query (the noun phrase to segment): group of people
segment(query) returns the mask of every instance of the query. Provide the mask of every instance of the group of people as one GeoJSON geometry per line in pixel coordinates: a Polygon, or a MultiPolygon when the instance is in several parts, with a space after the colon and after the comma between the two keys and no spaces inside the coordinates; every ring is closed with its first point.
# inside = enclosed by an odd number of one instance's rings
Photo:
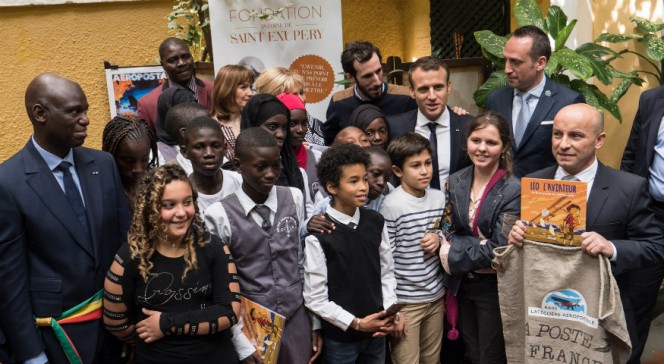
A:
{"type": "Polygon", "coordinates": [[[384,83],[380,50],[368,42],[350,42],[341,55],[342,66],[355,85],[332,95],[324,123],[306,112],[305,79],[284,67],[272,67],[258,74],[240,64],[221,67],[213,84],[196,78],[192,55],[184,42],[171,37],[162,43],[158,53],[168,81],[139,100],[137,116],[116,116],[104,127],[102,152],[83,147],[89,122],[87,97],[77,83],[54,73],[39,74],[27,87],[25,101],[34,134],[22,150],[0,165],[0,285],[0,362],[107,363],[262,363],[261,352],[242,332],[241,296],[286,317],[277,363],[315,363],[506,363],[496,271],[491,268],[494,247],[509,244],[524,246],[524,224],[507,222],[520,214],[521,176],[588,182],[588,224],[581,238],[584,253],[610,258],[620,292],[632,346],[631,363],[639,363],[664,270],[664,138],[662,88],[644,93],[620,172],[604,165],[595,156],[606,140],[601,113],[585,103],[583,96],[551,80],[543,74],[551,52],[548,37],[535,26],[517,28],[504,48],[508,85],[491,93],[486,112],[475,117],[446,105],[451,90],[450,71],[444,61],[430,55],[416,60],[408,72],[408,87],[384,83]]]}

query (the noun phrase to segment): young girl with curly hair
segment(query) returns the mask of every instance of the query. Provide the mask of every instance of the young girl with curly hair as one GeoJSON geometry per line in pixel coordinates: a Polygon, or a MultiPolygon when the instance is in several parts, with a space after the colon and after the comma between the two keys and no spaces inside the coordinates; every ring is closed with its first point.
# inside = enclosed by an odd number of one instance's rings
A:
{"type": "Polygon", "coordinates": [[[143,177],[136,196],[134,216],[128,236],[128,243],[120,248],[107,275],[104,286],[104,325],[116,337],[135,345],[136,363],[238,363],[231,339],[232,335],[229,329],[235,322],[240,309],[235,265],[229,259],[229,252],[220,239],[207,233],[204,229],[196,203],[197,195],[183,170],[178,165],[165,165],[152,170],[143,177]]]}

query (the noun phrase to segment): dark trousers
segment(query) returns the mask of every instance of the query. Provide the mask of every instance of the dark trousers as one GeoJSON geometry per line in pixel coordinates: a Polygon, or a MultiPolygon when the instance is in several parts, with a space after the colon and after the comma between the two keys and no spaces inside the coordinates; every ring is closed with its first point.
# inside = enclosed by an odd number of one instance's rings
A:
{"type": "Polygon", "coordinates": [[[459,319],[458,323],[465,343],[467,352],[473,364],[497,364],[506,363],[505,345],[503,335],[497,287],[497,278],[495,274],[473,274],[473,278],[464,278],[460,286],[458,295],[459,305],[459,319]]]}
{"type": "Polygon", "coordinates": [[[636,338],[630,337],[632,344],[632,351],[628,364],[638,364],[647,340],[654,310],[656,304],[660,286],[664,277],[664,265],[660,264],[647,267],[629,272],[629,297],[633,311],[634,319],[636,327],[636,338]]]}
{"type": "MultiPolygon", "coordinates": [[[[629,272],[629,297],[636,327],[636,338],[630,337],[632,344],[632,351],[628,364],[636,364],[640,363],[640,358],[643,352],[648,336],[653,313],[655,308],[660,287],[664,278],[664,264],[660,263],[629,272]]],[[[657,217],[660,221],[664,221],[664,202],[660,202],[653,200],[653,209],[657,217]]]]}

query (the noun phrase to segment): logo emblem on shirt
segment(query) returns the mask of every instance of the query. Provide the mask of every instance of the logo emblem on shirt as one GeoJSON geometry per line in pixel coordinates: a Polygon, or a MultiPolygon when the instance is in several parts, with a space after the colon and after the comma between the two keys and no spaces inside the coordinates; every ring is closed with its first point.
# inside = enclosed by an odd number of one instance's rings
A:
{"type": "Polygon", "coordinates": [[[290,216],[286,216],[286,217],[281,218],[277,225],[277,231],[286,233],[289,238],[292,231],[297,233],[298,228],[298,224],[295,218],[294,218],[290,216]]]}

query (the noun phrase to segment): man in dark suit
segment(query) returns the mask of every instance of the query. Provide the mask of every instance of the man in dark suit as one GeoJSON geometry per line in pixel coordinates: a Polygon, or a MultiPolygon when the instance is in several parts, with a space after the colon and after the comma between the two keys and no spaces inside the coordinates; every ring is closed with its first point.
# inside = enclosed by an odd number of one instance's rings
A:
{"type": "MultiPolygon", "coordinates": [[[[622,158],[621,170],[636,174],[647,179],[652,200],[652,207],[658,219],[664,222],[664,124],[662,120],[664,116],[664,87],[659,87],[642,93],[628,142],[622,158]]],[[[648,336],[653,312],[657,299],[659,288],[664,278],[664,264],[647,266],[630,274],[630,289],[639,301],[633,302],[640,341],[644,344],[648,336]]],[[[644,348],[643,346],[633,348],[633,352],[639,358],[644,348]]]]}
{"type": "Polygon", "coordinates": [[[91,313],[77,318],[83,322],[61,325],[79,354],[82,363],[112,362],[113,354],[118,360],[121,349],[120,342],[111,340],[100,319],[101,308],[93,305],[101,300],[100,292],[105,275],[118,248],[126,239],[129,222],[129,211],[117,169],[110,154],[81,147],[87,135],[87,98],[77,83],[55,74],[47,73],[38,76],[27,87],[25,100],[28,116],[33,126],[33,135],[22,150],[0,165],[0,256],[2,260],[0,267],[0,319],[6,340],[2,345],[10,351],[13,361],[33,363],[69,363],[62,344],[55,335],[58,329],[49,318],[60,320],[66,312],[89,299],[92,303],[91,313]]]}
{"type": "Polygon", "coordinates": [[[551,53],[551,49],[548,37],[544,32],[535,26],[530,25],[516,29],[506,44],[503,52],[505,60],[505,71],[509,85],[493,91],[489,96],[486,109],[502,114],[511,125],[514,166],[514,173],[518,178],[547,166],[555,164],[555,160],[551,154],[551,132],[553,119],[560,109],[570,104],[586,102],[584,97],[578,93],[560,85],[545,76],[544,71],[551,53]]]}
{"type": "Polygon", "coordinates": [[[414,131],[428,139],[432,145],[432,158],[435,170],[439,174],[432,176],[431,188],[441,189],[449,175],[471,164],[466,149],[466,134],[468,125],[472,117],[468,115],[461,116],[453,111],[446,105],[450,92],[449,69],[446,63],[437,57],[427,56],[419,59],[413,63],[409,71],[410,95],[416,102],[419,108],[395,115],[387,116],[390,138],[392,140],[408,132],[414,131]]]}
{"type": "MultiPolygon", "coordinates": [[[[649,265],[664,264],[664,232],[661,221],[657,219],[649,206],[650,198],[646,179],[605,166],[598,161],[595,153],[604,143],[606,135],[603,131],[602,115],[590,105],[576,104],[561,109],[554,119],[552,138],[552,148],[557,164],[528,175],[534,178],[577,180],[588,183],[586,230],[581,236],[581,246],[584,252],[592,256],[603,255],[611,260],[613,273],[619,287],[629,334],[633,348],[642,345],[642,338],[638,335],[634,313],[634,297],[629,283],[632,273],[649,265]]],[[[517,220],[509,235],[509,243],[521,246],[525,235],[524,224],[517,220]]],[[[639,363],[639,358],[631,357],[629,363],[639,363]]]]}

